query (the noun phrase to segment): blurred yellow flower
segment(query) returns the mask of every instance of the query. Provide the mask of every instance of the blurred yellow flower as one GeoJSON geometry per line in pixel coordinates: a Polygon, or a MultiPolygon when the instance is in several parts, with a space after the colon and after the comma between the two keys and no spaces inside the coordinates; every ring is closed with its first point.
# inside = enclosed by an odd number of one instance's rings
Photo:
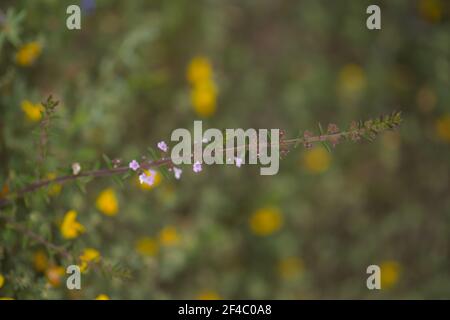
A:
{"type": "Polygon", "coordinates": [[[2,288],[4,284],[4,282],[5,280],[3,275],[1,273],[0,275],[0,288],[2,288]]]}
{"type": "Polygon", "coordinates": [[[6,197],[8,195],[9,191],[9,187],[7,182],[6,181],[3,185],[2,189],[0,191],[0,199],[6,197]]]}
{"type": "Polygon", "coordinates": [[[14,298],[8,297],[0,297],[0,300],[14,300],[14,298]]]}
{"type": "Polygon", "coordinates": [[[22,66],[28,66],[32,65],[40,54],[42,49],[41,45],[39,42],[35,41],[26,44],[20,48],[16,54],[15,58],[17,63],[18,64],[22,66]]]}
{"type": "Polygon", "coordinates": [[[207,81],[211,78],[212,74],[212,69],[211,64],[208,58],[200,56],[197,56],[192,59],[188,66],[187,71],[187,78],[189,82],[193,85],[195,85],[202,82],[207,81]]]}
{"type": "Polygon", "coordinates": [[[97,198],[96,202],[96,206],[98,210],[104,214],[109,216],[113,216],[117,214],[118,210],[118,202],[117,197],[115,191],[111,188],[107,188],[101,192],[97,198]]]}
{"type": "Polygon", "coordinates": [[[278,272],[280,276],[281,277],[285,279],[290,279],[296,277],[302,273],[304,267],[303,262],[303,261],[297,257],[287,257],[279,261],[278,266],[278,272]]]}
{"type": "Polygon", "coordinates": [[[201,117],[209,117],[213,115],[216,110],[217,90],[215,84],[211,81],[206,81],[196,85],[192,88],[191,93],[191,102],[193,106],[196,113],[201,117]]]}
{"type": "Polygon", "coordinates": [[[140,254],[146,256],[154,256],[157,254],[158,250],[158,246],[157,241],[152,238],[148,237],[142,237],[136,242],[135,247],[136,251],[140,254]]]}
{"type": "Polygon", "coordinates": [[[222,299],[219,294],[214,291],[210,290],[205,290],[197,295],[197,300],[220,300],[222,299]]]}
{"type": "MultiPolygon", "coordinates": [[[[62,186],[61,184],[55,183],[51,183],[48,188],[48,194],[51,196],[56,196],[61,192],[62,186]]],[[[56,174],[52,172],[47,174],[47,179],[51,180],[56,178],[56,174]]]]}
{"type": "Polygon", "coordinates": [[[21,104],[21,108],[23,111],[26,117],[29,121],[36,122],[40,121],[42,117],[42,113],[44,109],[41,103],[34,104],[28,100],[23,100],[21,104]]]}
{"type": "Polygon", "coordinates": [[[171,226],[166,226],[160,231],[159,236],[159,240],[162,245],[166,246],[170,246],[177,245],[180,241],[180,237],[175,227],[171,226]]]}
{"type": "Polygon", "coordinates": [[[101,294],[99,295],[94,299],[97,300],[110,300],[109,296],[105,294],[101,294]]]}
{"type": "Polygon", "coordinates": [[[79,258],[81,262],[80,269],[81,272],[85,272],[91,262],[98,262],[101,256],[99,251],[95,249],[91,248],[85,248],[79,258]]]}
{"type": "Polygon", "coordinates": [[[39,272],[43,272],[47,269],[48,265],[48,259],[46,253],[45,254],[44,250],[37,250],[33,255],[33,263],[35,270],[39,272]]]}
{"type": "Polygon", "coordinates": [[[435,127],[436,133],[439,139],[446,142],[450,142],[450,114],[445,114],[438,118],[435,123],[435,127]]]}
{"type": "Polygon", "coordinates": [[[431,22],[438,22],[441,20],[443,13],[443,4],[441,0],[420,0],[419,2],[418,9],[421,16],[425,19],[431,22]]]}
{"type": "Polygon", "coordinates": [[[325,171],[329,168],[331,161],[331,157],[328,151],[323,147],[315,147],[315,148],[305,151],[302,157],[302,163],[304,168],[311,173],[321,173],[325,171]]]}
{"type": "Polygon", "coordinates": [[[393,261],[385,261],[380,265],[381,273],[381,289],[388,289],[394,286],[398,281],[400,269],[400,265],[397,262],[393,261]]]}
{"type": "Polygon", "coordinates": [[[216,110],[217,90],[216,85],[212,77],[212,69],[211,64],[207,58],[203,57],[195,57],[189,64],[187,70],[187,78],[191,85],[191,102],[195,112],[201,117],[208,117],[214,114],[216,110]]]}
{"type": "Polygon", "coordinates": [[[60,286],[61,284],[61,278],[65,273],[65,271],[63,267],[61,266],[50,266],[46,271],[46,276],[48,281],[51,286],[56,287],[60,286]]]}
{"type": "Polygon", "coordinates": [[[82,233],[85,231],[85,227],[83,225],[76,221],[77,213],[75,210],[69,210],[65,215],[63,219],[63,221],[60,228],[60,231],[63,237],[67,239],[72,239],[77,237],[82,233]]]}
{"type": "MultiPolygon", "coordinates": [[[[146,190],[151,190],[159,185],[162,181],[162,174],[157,171],[155,171],[154,181],[152,185],[147,185],[149,184],[143,183],[141,184],[139,181],[139,177],[137,177],[137,183],[141,189],[146,190]]],[[[151,175],[151,172],[148,170],[144,170],[144,173],[147,175],[151,175]]]]}
{"type": "Polygon", "coordinates": [[[365,88],[366,84],[366,77],[364,71],[361,66],[354,64],[346,64],[339,72],[337,88],[339,94],[344,97],[351,97],[358,94],[365,88]]]}
{"type": "Polygon", "coordinates": [[[252,214],[249,221],[250,227],[253,233],[259,236],[267,236],[279,230],[283,223],[283,218],[281,212],[276,208],[270,207],[266,207],[258,210],[252,214]]]}

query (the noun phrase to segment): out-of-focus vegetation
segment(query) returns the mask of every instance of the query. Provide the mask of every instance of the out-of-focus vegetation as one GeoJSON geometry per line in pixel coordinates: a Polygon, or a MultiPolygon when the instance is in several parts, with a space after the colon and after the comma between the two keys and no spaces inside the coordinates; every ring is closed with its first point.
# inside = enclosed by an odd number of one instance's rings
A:
{"type": "Polygon", "coordinates": [[[300,130],[318,131],[317,123],[346,125],[350,122],[402,110],[405,121],[399,130],[387,133],[372,143],[339,145],[331,154],[319,145],[309,150],[294,150],[282,162],[277,176],[260,176],[258,166],[205,166],[198,175],[186,167],[180,180],[170,179],[158,173],[153,186],[142,188],[135,175],[119,184],[110,177],[56,184],[16,199],[13,204],[0,209],[0,296],[21,299],[67,298],[71,299],[262,298],[450,298],[449,220],[450,216],[449,177],[450,142],[449,51],[450,31],[447,0],[418,0],[377,1],[382,11],[382,29],[373,31],[366,29],[366,7],[376,1],[202,1],[182,0],[128,1],[82,0],[82,30],[69,31],[66,27],[66,7],[74,1],[44,0],[34,1],[2,0],[0,10],[0,198],[5,198],[32,181],[104,167],[103,154],[124,164],[147,154],[147,148],[169,138],[173,128],[191,128],[194,119],[203,119],[205,127],[230,128],[285,128],[288,137],[297,137],[300,130]],[[66,289],[64,268],[75,261],[83,268],[82,291],[66,289]],[[366,267],[372,264],[380,265],[382,272],[382,291],[366,289],[366,267]],[[50,93],[60,102],[47,120],[42,103],[50,93]]]}

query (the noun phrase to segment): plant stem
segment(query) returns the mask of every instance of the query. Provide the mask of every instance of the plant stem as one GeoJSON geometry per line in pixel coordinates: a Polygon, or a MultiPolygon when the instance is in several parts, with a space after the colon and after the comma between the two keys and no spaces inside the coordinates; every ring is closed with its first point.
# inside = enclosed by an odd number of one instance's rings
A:
{"type": "Polygon", "coordinates": [[[35,233],[31,230],[9,218],[3,216],[2,219],[6,220],[7,224],[11,226],[15,230],[20,232],[31,239],[43,245],[48,249],[54,250],[56,252],[62,256],[70,260],[73,260],[73,256],[64,248],[54,244],[50,242],[41,236],[35,233]]]}
{"type": "MultiPolygon", "coordinates": [[[[280,139],[279,146],[285,146],[303,144],[311,144],[317,142],[327,142],[325,141],[335,142],[344,139],[348,140],[361,137],[366,137],[370,140],[378,133],[397,127],[401,121],[401,117],[399,112],[394,112],[391,115],[374,120],[370,120],[357,125],[356,123],[348,130],[334,133],[290,139],[280,139]]],[[[114,175],[124,173],[131,169],[127,166],[117,167],[117,168],[93,170],[80,173],[76,175],[70,175],[60,176],[53,179],[47,179],[39,180],[30,184],[22,189],[9,194],[7,198],[0,199],[0,208],[4,207],[11,203],[13,199],[21,197],[28,193],[35,191],[52,183],[63,183],[85,177],[101,177],[114,175]]],[[[169,158],[162,158],[154,161],[141,163],[140,166],[143,169],[155,168],[165,165],[171,165],[173,159],[169,158]]],[[[225,148],[218,151],[236,150],[249,147],[249,143],[245,145],[231,148],[225,148]]]]}

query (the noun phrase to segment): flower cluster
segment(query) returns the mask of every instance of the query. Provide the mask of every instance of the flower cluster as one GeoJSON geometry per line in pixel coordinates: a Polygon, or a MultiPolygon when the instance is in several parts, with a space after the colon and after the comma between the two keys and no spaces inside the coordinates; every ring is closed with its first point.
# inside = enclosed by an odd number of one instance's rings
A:
{"type": "Polygon", "coordinates": [[[187,79],[191,86],[191,102],[196,113],[202,117],[209,117],[214,114],[216,110],[217,90],[216,84],[213,78],[213,74],[210,61],[205,57],[198,56],[192,59],[187,68],[187,79]]]}
{"type": "Polygon", "coordinates": [[[151,186],[153,185],[155,181],[156,171],[152,170],[145,170],[144,172],[139,175],[139,181],[141,184],[145,184],[149,186],[151,186]]]}
{"type": "MultiPolygon", "coordinates": [[[[159,183],[160,177],[158,171],[150,169],[144,169],[140,163],[134,159],[128,163],[128,168],[132,170],[139,173],[138,179],[140,184],[148,187],[152,187],[159,183]]],[[[183,170],[181,168],[175,167],[170,161],[168,164],[168,170],[173,172],[175,179],[180,180],[183,170]]],[[[164,154],[169,151],[169,147],[165,141],[161,141],[157,143],[158,149],[164,154]]],[[[202,164],[198,161],[193,164],[193,172],[197,173],[202,171],[202,164]]],[[[238,167],[242,164],[242,159],[235,159],[238,167]]]]}

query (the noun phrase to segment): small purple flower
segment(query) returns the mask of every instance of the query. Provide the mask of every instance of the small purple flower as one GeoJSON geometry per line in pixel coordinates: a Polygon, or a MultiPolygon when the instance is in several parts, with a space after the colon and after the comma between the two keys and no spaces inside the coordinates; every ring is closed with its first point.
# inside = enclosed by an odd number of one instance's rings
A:
{"type": "Polygon", "coordinates": [[[166,152],[168,151],[168,147],[166,143],[163,141],[162,141],[158,143],[157,146],[161,151],[166,152]]]}
{"type": "Polygon", "coordinates": [[[197,162],[194,163],[193,167],[193,171],[196,173],[200,172],[201,170],[202,172],[202,167],[201,163],[197,161],[197,162]]]}
{"type": "Polygon", "coordinates": [[[152,170],[149,170],[149,174],[143,173],[140,175],[139,176],[139,180],[141,184],[145,183],[146,184],[150,186],[151,186],[154,184],[154,180],[156,172],[152,170]]]}
{"type": "Polygon", "coordinates": [[[180,179],[182,173],[182,169],[175,167],[173,168],[174,174],[174,175],[177,180],[180,179]]]}
{"type": "Polygon", "coordinates": [[[243,159],[242,159],[238,157],[236,157],[235,160],[236,165],[239,169],[240,168],[243,162],[243,159]]]}
{"type": "Polygon", "coordinates": [[[134,171],[138,170],[140,167],[139,163],[136,160],[132,160],[129,164],[129,168],[133,170],[134,171]]]}

